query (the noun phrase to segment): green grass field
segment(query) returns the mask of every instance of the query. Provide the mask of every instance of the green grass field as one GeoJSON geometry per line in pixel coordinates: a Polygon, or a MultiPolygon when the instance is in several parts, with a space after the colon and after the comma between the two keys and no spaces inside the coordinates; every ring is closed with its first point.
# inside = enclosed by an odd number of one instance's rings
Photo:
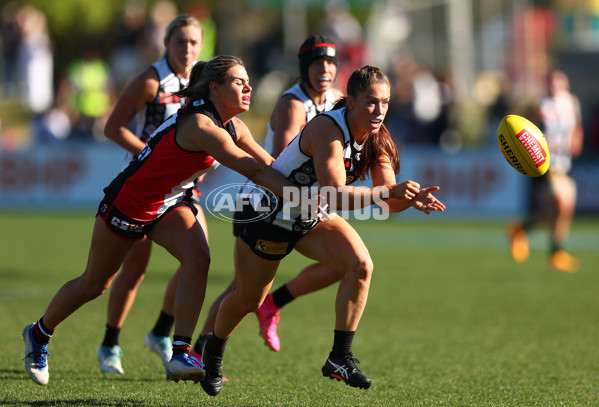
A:
{"type": "MultiPolygon", "coordinates": [[[[102,375],[95,353],[103,337],[106,316],[107,294],[86,305],[59,326],[50,345],[50,384],[44,387],[32,383],[24,369],[23,327],[39,318],[58,287],[82,272],[87,256],[94,213],[42,214],[0,212],[0,406],[439,406],[599,406],[599,267],[599,218],[577,218],[567,247],[582,261],[582,270],[572,275],[553,272],[546,265],[547,230],[533,233],[531,258],[526,264],[514,264],[507,251],[504,221],[447,220],[438,214],[398,218],[383,222],[353,222],[371,251],[376,268],[369,298],[353,347],[361,369],[373,379],[373,387],[365,392],[322,377],[320,371],[332,344],[335,286],[299,299],[282,310],[279,330],[283,350],[275,354],[264,345],[255,316],[250,314],[229,341],[223,371],[230,380],[217,398],[208,397],[198,385],[167,382],[160,360],[143,347],[143,337],[157,319],[164,287],[177,265],[162,248],[155,247],[145,281],[121,334],[125,376],[102,375]]],[[[231,224],[210,219],[209,228],[213,260],[205,309],[230,281],[233,274],[231,224]]],[[[274,287],[293,277],[309,261],[294,253],[282,263],[274,287]]]]}

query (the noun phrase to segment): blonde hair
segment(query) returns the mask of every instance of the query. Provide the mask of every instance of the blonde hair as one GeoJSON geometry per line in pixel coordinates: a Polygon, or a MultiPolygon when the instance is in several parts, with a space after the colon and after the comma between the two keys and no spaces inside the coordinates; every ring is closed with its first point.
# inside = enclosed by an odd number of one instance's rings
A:
{"type": "Polygon", "coordinates": [[[221,55],[213,58],[208,61],[200,61],[193,66],[187,87],[175,93],[177,96],[187,98],[188,103],[207,98],[210,94],[210,83],[215,82],[221,84],[225,82],[229,76],[229,69],[237,65],[245,67],[242,60],[236,56],[221,55]]]}
{"type": "MultiPolygon", "coordinates": [[[[171,39],[176,29],[188,26],[195,26],[199,28],[201,32],[203,38],[203,28],[199,20],[192,16],[188,14],[181,14],[174,18],[168,25],[165,31],[164,39],[167,43],[171,39]]],[[[166,57],[168,51],[165,51],[164,57],[166,57]]]]}

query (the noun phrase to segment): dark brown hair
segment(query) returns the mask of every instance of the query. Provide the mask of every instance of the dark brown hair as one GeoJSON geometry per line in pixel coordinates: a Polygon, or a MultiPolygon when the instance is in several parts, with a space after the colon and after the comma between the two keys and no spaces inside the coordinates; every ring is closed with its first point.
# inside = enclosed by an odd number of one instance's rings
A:
{"type": "Polygon", "coordinates": [[[210,94],[210,90],[209,86],[211,82],[215,82],[221,84],[225,82],[229,76],[229,69],[237,65],[245,66],[243,62],[240,58],[235,56],[221,55],[213,58],[208,61],[200,61],[195,64],[191,71],[188,85],[183,89],[175,93],[176,96],[187,98],[189,104],[197,100],[208,98],[210,94]]]}
{"type": "MultiPolygon", "coordinates": [[[[369,133],[363,142],[362,157],[356,169],[356,175],[360,180],[364,180],[368,171],[379,157],[387,156],[395,174],[400,173],[400,157],[396,146],[389,131],[383,124],[377,134],[369,133]]],[[[388,77],[381,71],[378,68],[367,65],[363,67],[355,70],[350,77],[347,84],[347,95],[353,98],[357,98],[358,94],[376,84],[385,84],[390,85],[388,77]]],[[[345,97],[337,102],[333,109],[338,109],[347,105],[347,98],[345,97]]]]}

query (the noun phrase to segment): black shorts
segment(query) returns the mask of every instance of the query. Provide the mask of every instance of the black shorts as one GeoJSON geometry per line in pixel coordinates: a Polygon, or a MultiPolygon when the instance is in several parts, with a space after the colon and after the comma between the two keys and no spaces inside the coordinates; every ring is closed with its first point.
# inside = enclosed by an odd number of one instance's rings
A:
{"type": "Polygon", "coordinates": [[[256,219],[256,213],[249,209],[245,209],[234,213],[234,217],[233,232],[235,236],[241,238],[257,256],[269,260],[281,260],[292,251],[297,241],[305,235],[305,233],[295,232],[276,226],[262,219],[256,219]],[[254,219],[249,222],[248,219],[254,219]]]}
{"type": "Polygon", "coordinates": [[[133,219],[122,213],[119,209],[104,198],[100,203],[98,209],[97,216],[103,219],[110,230],[117,235],[123,238],[133,240],[141,240],[149,233],[153,226],[174,209],[181,207],[190,207],[195,217],[199,211],[191,201],[183,200],[170,207],[162,214],[152,221],[141,221],[133,219]]]}

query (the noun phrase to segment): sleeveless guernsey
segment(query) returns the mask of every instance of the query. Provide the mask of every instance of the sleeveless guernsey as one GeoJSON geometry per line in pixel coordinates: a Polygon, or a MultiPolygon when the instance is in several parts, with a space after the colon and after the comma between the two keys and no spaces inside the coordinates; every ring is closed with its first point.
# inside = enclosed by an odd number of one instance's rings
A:
{"type": "MultiPolygon", "coordinates": [[[[172,94],[183,89],[188,83],[188,79],[179,78],[170,67],[166,58],[156,62],[151,66],[156,72],[158,76],[159,84],[158,92],[154,100],[146,104],[136,115],[136,129],[135,134],[142,141],[147,142],[150,137],[159,126],[168,118],[182,107],[182,102],[179,97],[172,94]]],[[[124,167],[135,157],[130,151],[126,153],[124,167]]]]}
{"type": "Polygon", "coordinates": [[[214,170],[220,164],[206,152],[185,151],[176,142],[177,123],[180,118],[188,114],[200,113],[206,115],[218,126],[228,131],[235,142],[237,137],[232,120],[225,126],[215,108],[211,102],[199,100],[181,109],[164,122],[152,135],[143,151],[104,189],[105,201],[115,206],[123,213],[133,219],[146,222],[151,221],[159,217],[171,207],[184,199],[191,199],[193,188],[198,177],[204,173],[214,170]]]}
{"type": "MultiPolygon", "coordinates": [[[[315,173],[313,159],[302,152],[300,146],[301,132],[281,153],[271,166],[281,173],[298,187],[311,187],[320,188],[315,173]]],[[[356,143],[350,133],[345,119],[347,108],[342,108],[336,110],[322,113],[332,119],[342,132],[344,141],[343,153],[346,175],[346,186],[356,181],[356,165],[361,159],[362,145],[356,143]]],[[[302,219],[300,207],[293,207],[285,211],[279,199],[280,203],[274,213],[269,217],[270,223],[281,228],[303,234],[307,232],[317,224],[318,218],[302,219]]],[[[249,181],[242,193],[244,195],[253,193],[262,194],[262,189],[256,187],[254,183],[249,181]]],[[[254,201],[249,202],[260,202],[260,200],[254,201]]]]}
{"type": "MultiPolygon", "coordinates": [[[[285,91],[282,95],[292,95],[303,103],[306,111],[306,117],[305,124],[318,114],[331,110],[335,104],[335,95],[332,90],[328,90],[325,95],[325,104],[317,106],[303,89],[299,83],[298,83],[285,91]]],[[[267,133],[264,144],[264,148],[271,155],[273,151],[274,135],[274,131],[269,121],[267,131],[267,133]]]]}

